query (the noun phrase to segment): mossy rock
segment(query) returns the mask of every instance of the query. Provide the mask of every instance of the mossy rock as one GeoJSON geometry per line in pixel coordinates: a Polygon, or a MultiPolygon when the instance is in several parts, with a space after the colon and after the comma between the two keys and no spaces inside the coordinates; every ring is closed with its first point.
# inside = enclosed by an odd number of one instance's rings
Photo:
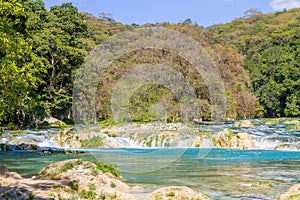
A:
{"type": "Polygon", "coordinates": [[[0,151],[12,151],[11,145],[5,144],[0,144],[0,151]]]}
{"type": "Polygon", "coordinates": [[[8,133],[14,135],[19,135],[28,134],[28,132],[24,130],[14,130],[8,133]]]}

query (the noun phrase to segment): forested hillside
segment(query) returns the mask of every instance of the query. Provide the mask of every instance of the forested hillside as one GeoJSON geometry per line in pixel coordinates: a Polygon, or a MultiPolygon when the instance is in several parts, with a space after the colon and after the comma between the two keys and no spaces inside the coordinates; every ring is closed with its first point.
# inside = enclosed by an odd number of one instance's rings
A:
{"type": "MultiPolygon", "coordinates": [[[[21,126],[35,126],[42,122],[43,118],[51,116],[67,121],[72,120],[72,95],[73,83],[76,70],[80,67],[91,50],[108,37],[120,32],[137,28],[137,25],[126,25],[116,22],[108,15],[97,17],[87,13],[82,13],[70,3],[66,3],[47,10],[42,0],[0,0],[0,9],[0,124],[5,126],[9,123],[21,126]]],[[[295,9],[288,11],[266,15],[258,12],[250,12],[251,16],[240,18],[226,24],[216,25],[205,30],[200,26],[193,24],[188,19],[184,23],[174,24],[167,23],[142,25],[143,27],[152,26],[162,26],[182,32],[196,40],[205,48],[218,67],[224,80],[227,100],[227,117],[232,119],[254,117],[263,115],[267,117],[288,116],[300,116],[300,106],[300,9],[295,9]]],[[[111,87],[126,69],[141,63],[160,63],[169,65],[183,73],[195,88],[201,109],[201,117],[206,120],[210,120],[210,103],[208,91],[201,77],[193,77],[194,73],[189,64],[174,54],[157,50],[144,50],[124,55],[104,74],[114,81],[99,78],[96,108],[98,119],[108,119],[112,117],[110,107],[111,87]]],[[[178,121],[178,101],[168,89],[155,85],[149,85],[139,89],[131,99],[132,121],[147,121],[156,120],[160,116],[153,116],[150,109],[152,105],[160,104],[167,112],[167,121],[178,121]]]]}
{"type": "Polygon", "coordinates": [[[229,46],[237,50],[241,54],[245,56],[243,67],[247,70],[252,82],[252,88],[262,107],[266,117],[272,117],[287,116],[291,117],[300,115],[300,8],[287,11],[277,12],[270,14],[263,14],[255,10],[249,10],[247,17],[237,19],[227,24],[216,25],[207,29],[207,34],[211,43],[229,46]]]}
{"type": "Polygon", "coordinates": [[[12,123],[22,125],[39,123],[45,117],[53,116],[62,119],[67,119],[71,117],[72,92],[75,71],[79,68],[90,51],[102,40],[129,27],[111,21],[101,20],[95,17],[85,13],[79,13],[77,8],[70,3],[66,3],[59,6],[55,6],[47,10],[42,0],[6,0],[0,2],[0,59],[1,65],[0,72],[1,76],[0,83],[0,122],[3,124],[12,123]]]}

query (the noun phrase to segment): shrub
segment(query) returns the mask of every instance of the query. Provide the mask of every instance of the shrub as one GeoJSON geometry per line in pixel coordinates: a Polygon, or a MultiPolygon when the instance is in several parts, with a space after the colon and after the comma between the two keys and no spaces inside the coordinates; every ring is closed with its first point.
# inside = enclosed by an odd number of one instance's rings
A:
{"type": "Polygon", "coordinates": [[[79,187],[79,185],[77,181],[74,180],[67,183],[67,185],[73,190],[78,191],[79,187]]]}
{"type": "Polygon", "coordinates": [[[85,199],[91,199],[91,200],[95,199],[96,194],[95,193],[95,192],[90,190],[88,191],[84,189],[82,189],[79,194],[79,197],[85,199]]]}
{"type": "Polygon", "coordinates": [[[167,196],[168,197],[174,197],[175,196],[175,192],[173,191],[172,191],[168,193],[167,196]]]}
{"type": "Polygon", "coordinates": [[[102,163],[98,161],[92,161],[96,166],[96,168],[104,173],[108,172],[112,174],[116,177],[120,177],[120,172],[119,172],[114,164],[102,163]]]}
{"type": "Polygon", "coordinates": [[[81,140],[81,143],[82,147],[98,147],[103,146],[104,143],[103,142],[101,137],[99,136],[95,136],[90,139],[85,140],[81,140]]]}
{"type": "Polygon", "coordinates": [[[115,188],[116,186],[117,185],[113,182],[111,182],[110,186],[111,188],[115,188]]]}

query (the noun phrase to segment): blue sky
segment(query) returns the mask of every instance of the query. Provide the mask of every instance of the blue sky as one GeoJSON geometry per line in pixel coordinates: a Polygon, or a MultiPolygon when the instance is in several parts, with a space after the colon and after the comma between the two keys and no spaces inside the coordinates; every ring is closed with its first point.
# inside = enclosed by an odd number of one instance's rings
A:
{"type": "Polygon", "coordinates": [[[71,2],[82,11],[91,13],[96,16],[99,16],[99,13],[103,12],[112,14],[115,20],[126,24],[131,24],[133,23],[140,24],[162,22],[168,22],[175,23],[182,22],[189,17],[194,22],[196,22],[200,25],[207,27],[215,24],[228,22],[239,17],[243,17],[246,10],[254,8],[259,9],[264,13],[268,13],[296,7],[300,7],[300,0],[44,0],[46,7],[49,8],[54,5],[59,5],[64,2],[71,2]]]}

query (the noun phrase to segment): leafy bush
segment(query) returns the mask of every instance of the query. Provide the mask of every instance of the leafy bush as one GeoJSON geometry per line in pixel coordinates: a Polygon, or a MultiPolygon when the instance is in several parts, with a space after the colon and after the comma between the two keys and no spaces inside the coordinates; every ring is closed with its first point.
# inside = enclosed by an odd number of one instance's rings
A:
{"type": "Polygon", "coordinates": [[[77,181],[74,180],[69,182],[68,183],[67,185],[73,190],[78,191],[79,187],[79,185],[77,181]]]}
{"type": "Polygon", "coordinates": [[[173,191],[172,191],[166,195],[168,196],[166,197],[174,197],[175,196],[175,192],[173,191]]]}
{"type": "Polygon", "coordinates": [[[95,193],[94,191],[90,190],[88,191],[84,189],[82,189],[79,194],[79,197],[85,199],[91,199],[91,200],[95,199],[96,194],[95,193]]]}
{"type": "Polygon", "coordinates": [[[82,140],[81,139],[81,143],[82,147],[87,147],[87,148],[91,147],[89,148],[94,147],[99,147],[103,146],[104,143],[103,142],[101,137],[99,136],[95,136],[90,139],[82,140]]]}
{"type": "Polygon", "coordinates": [[[117,185],[113,182],[111,182],[110,186],[111,188],[115,188],[116,186],[117,185]]]}
{"type": "Polygon", "coordinates": [[[108,172],[112,174],[116,177],[120,177],[120,173],[117,169],[115,164],[102,163],[98,161],[94,161],[96,160],[92,161],[96,166],[96,168],[104,173],[108,172]]]}

